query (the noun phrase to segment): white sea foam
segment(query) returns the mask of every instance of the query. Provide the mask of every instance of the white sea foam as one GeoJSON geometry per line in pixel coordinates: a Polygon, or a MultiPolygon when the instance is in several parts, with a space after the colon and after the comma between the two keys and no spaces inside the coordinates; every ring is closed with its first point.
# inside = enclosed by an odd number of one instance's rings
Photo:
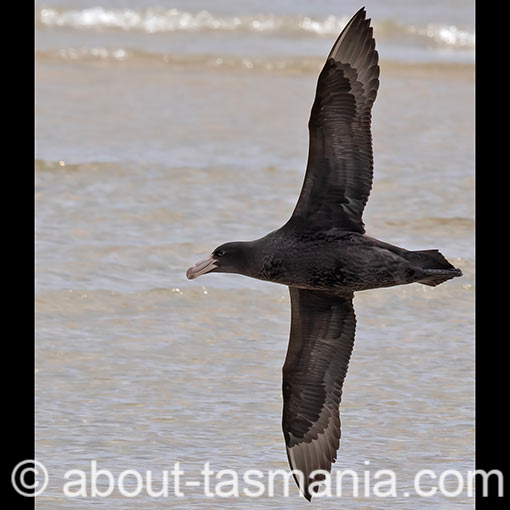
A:
{"type": "MultiPolygon", "coordinates": [[[[336,35],[345,26],[349,16],[336,16],[332,15],[320,18],[308,16],[265,14],[241,15],[217,15],[205,10],[192,12],[176,9],[149,8],[136,10],[132,9],[110,9],[98,6],[84,9],[61,9],[46,7],[39,10],[37,21],[39,25],[51,28],[65,27],[74,29],[139,31],[149,33],[183,31],[197,31],[210,30],[219,31],[294,34],[324,36],[336,35]]],[[[404,25],[391,20],[374,22],[380,36],[384,38],[400,37],[408,35],[418,36],[428,42],[445,47],[464,49],[474,48],[475,40],[474,33],[451,24],[428,24],[424,26],[404,25]]]]}
{"type": "Polygon", "coordinates": [[[464,49],[474,48],[475,44],[475,34],[465,30],[462,30],[454,25],[429,24],[425,27],[410,26],[409,31],[428,38],[436,43],[450,47],[454,47],[464,49]]]}

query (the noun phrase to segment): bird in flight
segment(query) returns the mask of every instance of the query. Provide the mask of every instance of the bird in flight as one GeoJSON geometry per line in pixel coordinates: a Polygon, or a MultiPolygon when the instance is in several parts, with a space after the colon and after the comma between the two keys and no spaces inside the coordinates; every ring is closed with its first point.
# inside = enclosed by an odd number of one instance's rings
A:
{"type": "Polygon", "coordinates": [[[371,113],[379,85],[379,66],[373,31],[363,7],[349,21],[334,44],[318,79],[316,94],[309,121],[309,151],[306,172],[301,192],[291,217],[282,227],[257,240],[245,242],[228,242],[216,248],[209,257],[187,269],[187,278],[193,279],[207,273],[234,273],[289,286],[291,306],[290,340],[283,368],[283,415],[282,424],[288,460],[297,485],[309,501],[335,462],[341,434],[339,411],[342,389],[353,347],[356,321],[353,305],[353,292],[417,282],[431,287],[463,274],[436,249],[412,251],[386,243],[366,235],[362,215],[372,186],[373,168],[371,113]]]}

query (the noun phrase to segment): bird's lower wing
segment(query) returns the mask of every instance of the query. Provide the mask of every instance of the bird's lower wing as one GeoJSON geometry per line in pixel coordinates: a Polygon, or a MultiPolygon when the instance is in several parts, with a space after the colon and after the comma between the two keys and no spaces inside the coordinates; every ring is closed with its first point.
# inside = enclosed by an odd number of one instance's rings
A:
{"type": "Polygon", "coordinates": [[[309,485],[324,478],[324,474],[311,475],[314,470],[330,471],[339,446],[340,432],[339,405],[342,393],[342,388],[353,346],[356,323],[351,294],[339,295],[289,287],[291,299],[291,324],[290,339],[286,358],[283,368],[283,429],[289,463],[302,494],[309,500],[319,483],[314,483],[311,491],[309,485]]]}

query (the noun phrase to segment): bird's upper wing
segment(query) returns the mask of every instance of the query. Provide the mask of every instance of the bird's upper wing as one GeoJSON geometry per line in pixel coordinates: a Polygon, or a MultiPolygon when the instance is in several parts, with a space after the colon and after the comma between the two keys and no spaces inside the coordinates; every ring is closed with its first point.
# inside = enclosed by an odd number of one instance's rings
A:
{"type": "Polygon", "coordinates": [[[309,122],[309,153],[306,173],[302,189],[291,221],[306,222],[312,229],[316,224],[322,231],[334,228],[364,233],[362,214],[372,186],[373,162],[371,127],[371,111],[379,85],[378,53],[375,49],[373,30],[363,8],[355,14],[338,37],[319,76],[315,98],[309,122]]]}
{"type": "Polygon", "coordinates": [[[315,470],[321,469],[329,472],[339,446],[340,432],[339,405],[342,393],[342,388],[353,346],[356,321],[352,302],[353,294],[339,295],[328,294],[322,291],[306,290],[289,287],[291,299],[291,324],[290,339],[286,358],[283,368],[283,429],[289,463],[292,470],[299,470],[303,476],[302,480],[294,474],[297,483],[304,496],[310,501],[313,490],[309,491],[309,484],[325,478],[319,474],[313,478],[309,475],[315,470]]]}

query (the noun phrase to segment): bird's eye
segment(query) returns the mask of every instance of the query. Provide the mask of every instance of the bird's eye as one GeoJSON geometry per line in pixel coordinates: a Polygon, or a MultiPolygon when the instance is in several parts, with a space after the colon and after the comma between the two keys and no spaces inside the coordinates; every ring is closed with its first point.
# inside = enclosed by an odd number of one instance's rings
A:
{"type": "Polygon", "coordinates": [[[225,253],[225,251],[223,250],[218,250],[214,252],[214,255],[218,257],[222,257],[225,253]]]}

